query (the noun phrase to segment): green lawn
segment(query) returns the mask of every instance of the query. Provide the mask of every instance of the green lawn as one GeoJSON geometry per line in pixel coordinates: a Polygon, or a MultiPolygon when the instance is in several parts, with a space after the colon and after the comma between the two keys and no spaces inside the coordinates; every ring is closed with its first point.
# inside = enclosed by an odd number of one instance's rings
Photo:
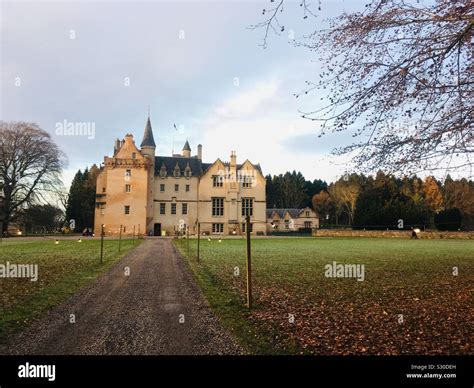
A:
{"type": "MultiPolygon", "coordinates": [[[[8,262],[18,264],[38,264],[38,280],[33,282],[25,278],[0,278],[0,342],[4,342],[8,337],[25,326],[28,322],[37,317],[46,310],[56,305],[101,274],[134,246],[132,240],[122,240],[120,254],[118,250],[118,240],[104,241],[104,260],[100,265],[100,241],[84,238],[80,244],[77,240],[59,240],[59,244],[55,245],[55,239],[23,241],[12,239],[4,239],[0,246],[0,265],[8,262]]],[[[135,246],[139,243],[135,239],[135,246]]]]}
{"type": "MultiPolygon", "coordinates": [[[[201,240],[201,263],[196,262],[196,240],[190,240],[188,262],[211,305],[223,322],[251,353],[262,354],[310,353],[323,354],[472,354],[472,295],[474,280],[474,242],[464,240],[410,240],[373,238],[273,238],[252,240],[255,307],[249,312],[245,307],[245,239],[201,240]],[[333,262],[365,265],[365,280],[360,282],[350,278],[325,278],[325,265],[333,262]],[[453,267],[458,267],[459,275],[453,277],[453,267]],[[241,273],[235,277],[236,266],[241,273]],[[295,322],[290,322],[291,313],[295,322]]],[[[186,240],[177,240],[176,244],[183,255],[187,255],[188,249],[186,240]]]]}

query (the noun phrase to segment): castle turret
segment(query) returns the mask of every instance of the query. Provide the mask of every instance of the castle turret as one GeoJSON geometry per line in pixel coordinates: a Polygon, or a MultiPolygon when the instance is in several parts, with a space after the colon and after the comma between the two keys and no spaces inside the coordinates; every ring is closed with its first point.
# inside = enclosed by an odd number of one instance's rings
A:
{"type": "Polygon", "coordinates": [[[142,155],[154,157],[155,155],[156,144],[155,143],[151,124],[150,117],[149,115],[147,121],[147,122],[145,127],[143,139],[140,146],[141,148],[142,155]]]}
{"type": "Polygon", "coordinates": [[[186,142],[184,146],[183,147],[182,152],[182,156],[187,158],[191,157],[191,149],[188,140],[186,140],[186,142]]]}
{"type": "Polygon", "coordinates": [[[142,155],[148,158],[148,170],[147,195],[146,202],[147,200],[146,211],[146,227],[147,233],[153,232],[153,216],[154,212],[153,207],[153,190],[155,163],[155,153],[156,145],[154,139],[150,118],[149,114],[146,123],[143,139],[140,146],[142,155]]]}

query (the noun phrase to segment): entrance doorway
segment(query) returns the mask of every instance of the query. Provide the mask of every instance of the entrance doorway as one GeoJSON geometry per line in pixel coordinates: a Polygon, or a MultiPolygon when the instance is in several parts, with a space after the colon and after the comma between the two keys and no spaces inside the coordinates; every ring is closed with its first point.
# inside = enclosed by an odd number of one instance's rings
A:
{"type": "Polygon", "coordinates": [[[155,223],[154,226],[154,236],[161,236],[161,223],[155,223]]]}

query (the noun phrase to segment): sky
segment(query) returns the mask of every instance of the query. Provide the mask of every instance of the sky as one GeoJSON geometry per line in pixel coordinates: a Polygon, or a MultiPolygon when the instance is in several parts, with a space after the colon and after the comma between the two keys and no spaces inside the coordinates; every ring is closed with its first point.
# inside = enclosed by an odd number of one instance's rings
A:
{"type": "Polygon", "coordinates": [[[319,106],[322,95],[317,92],[297,99],[293,95],[304,89],[306,80],[316,80],[321,67],[314,53],[295,45],[292,36],[297,40],[312,31],[324,27],[326,19],[361,6],[362,2],[355,0],[322,0],[318,11],[318,0],[310,2],[315,15],[305,19],[298,1],[290,1],[281,17],[286,31],[278,36],[270,32],[267,49],[261,47],[264,30],[248,28],[263,20],[262,9],[273,5],[268,1],[149,1],[143,2],[105,1],[1,2],[1,71],[0,120],[34,122],[49,133],[67,157],[68,163],[62,178],[67,187],[77,170],[102,162],[105,155],[111,156],[115,139],[131,133],[140,145],[149,109],[158,155],[180,152],[187,138],[195,155],[198,144],[203,144],[203,161],[227,160],[234,149],[239,162],[246,160],[260,164],[264,174],[278,174],[294,170],[301,171],[307,179],[335,180],[346,172],[346,160],[330,156],[330,150],[350,142],[349,134],[328,135],[318,139],[318,125],[301,117],[301,112],[319,106]],[[70,125],[74,133],[62,130],[70,125]]]}

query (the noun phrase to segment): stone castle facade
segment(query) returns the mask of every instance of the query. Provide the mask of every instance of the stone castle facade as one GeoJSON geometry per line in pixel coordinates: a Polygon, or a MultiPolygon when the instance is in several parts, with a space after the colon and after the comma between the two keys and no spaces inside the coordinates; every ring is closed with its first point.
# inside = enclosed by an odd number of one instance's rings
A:
{"type": "Polygon", "coordinates": [[[204,163],[202,159],[202,146],[198,145],[197,154],[192,156],[190,144],[186,141],[181,153],[170,156],[155,156],[156,145],[153,134],[150,118],[148,117],[142,142],[138,148],[131,134],[127,134],[123,140],[115,140],[113,157],[106,156],[97,179],[96,203],[94,233],[99,236],[103,224],[106,235],[119,235],[122,226],[122,234],[129,235],[133,233],[142,235],[171,236],[183,233],[196,234],[199,222],[201,234],[238,235],[245,233],[245,216],[251,216],[251,234],[266,234],[266,213],[265,180],[260,166],[247,160],[238,165],[236,153],[232,151],[228,163],[218,159],[212,163],[204,163]]]}

